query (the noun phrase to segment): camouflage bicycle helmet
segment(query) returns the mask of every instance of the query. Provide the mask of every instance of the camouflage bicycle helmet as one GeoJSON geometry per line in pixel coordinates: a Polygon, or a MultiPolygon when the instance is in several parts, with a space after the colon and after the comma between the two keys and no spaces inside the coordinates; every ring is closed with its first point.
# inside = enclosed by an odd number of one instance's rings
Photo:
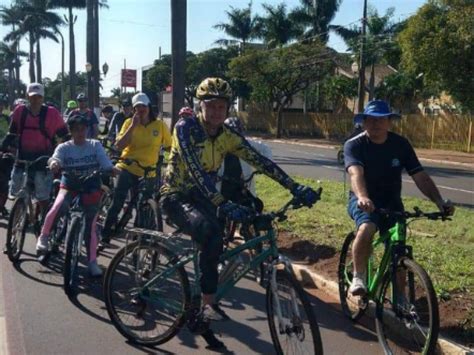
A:
{"type": "Polygon", "coordinates": [[[208,100],[212,99],[221,98],[225,99],[230,102],[232,98],[232,88],[228,82],[220,78],[211,77],[205,79],[201,82],[196,90],[196,97],[200,100],[208,100]]]}

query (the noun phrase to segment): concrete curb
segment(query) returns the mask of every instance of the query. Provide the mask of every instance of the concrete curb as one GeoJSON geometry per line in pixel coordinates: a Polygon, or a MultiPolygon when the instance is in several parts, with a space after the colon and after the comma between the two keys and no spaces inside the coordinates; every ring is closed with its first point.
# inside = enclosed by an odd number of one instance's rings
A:
{"type": "Polygon", "coordinates": [[[5,306],[3,290],[3,272],[1,263],[1,259],[0,261],[0,355],[5,355],[9,354],[7,340],[8,340],[7,335],[7,331],[5,313],[5,306]]]}
{"type": "MultiPolygon", "coordinates": [[[[328,294],[339,299],[339,288],[337,282],[327,279],[327,278],[316,273],[307,266],[293,262],[292,265],[298,280],[305,284],[315,285],[319,289],[328,294]]],[[[470,355],[474,354],[474,349],[470,349],[445,338],[439,337],[438,343],[443,355],[470,355]]],[[[372,318],[374,318],[374,307],[369,307],[368,315],[372,318]]]]}
{"type": "MultiPolygon", "coordinates": [[[[296,145],[303,146],[320,148],[325,149],[338,149],[338,147],[330,144],[325,145],[323,144],[308,143],[300,142],[294,142],[286,140],[278,139],[263,139],[271,142],[278,143],[296,145]]],[[[459,162],[455,162],[451,161],[434,159],[424,158],[419,157],[419,160],[423,161],[428,162],[446,165],[450,165],[461,166],[470,168],[474,169],[474,164],[459,162]]],[[[252,137],[250,138],[261,139],[260,137],[252,137]]]]}

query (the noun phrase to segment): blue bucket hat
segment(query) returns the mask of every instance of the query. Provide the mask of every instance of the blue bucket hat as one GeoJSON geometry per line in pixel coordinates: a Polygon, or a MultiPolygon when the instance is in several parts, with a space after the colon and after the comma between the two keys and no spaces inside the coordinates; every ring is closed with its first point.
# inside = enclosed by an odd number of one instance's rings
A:
{"type": "Polygon", "coordinates": [[[354,116],[354,123],[362,123],[367,116],[378,117],[400,118],[400,114],[392,113],[388,105],[385,101],[381,100],[375,100],[369,102],[365,108],[363,113],[360,113],[354,116]]]}

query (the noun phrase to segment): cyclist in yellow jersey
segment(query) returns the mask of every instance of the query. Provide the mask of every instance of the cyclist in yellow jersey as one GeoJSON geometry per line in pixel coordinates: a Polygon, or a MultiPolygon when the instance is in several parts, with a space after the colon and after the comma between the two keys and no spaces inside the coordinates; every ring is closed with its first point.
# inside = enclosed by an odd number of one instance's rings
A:
{"type": "Polygon", "coordinates": [[[241,158],[278,182],[307,204],[311,206],[316,200],[316,193],[310,188],[299,185],[272,161],[258,153],[240,134],[231,127],[224,125],[232,99],[232,91],[230,86],[225,80],[218,78],[207,78],[197,88],[196,96],[200,101],[200,113],[191,117],[184,117],[174,126],[173,143],[161,192],[163,196],[161,203],[163,210],[167,216],[167,222],[174,224],[185,233],[190,235],[200,248],[200,270],[202,275],[200,281],[202,296],[202,318],[216,321],[228,319],[227,315],[213,300],[217,288],[218,276],[217,265],[223,246],[223,220],[218,216],[242,222],[252,215],[252,211],[231,201],[227,201],[216,188],[216,176],[226,154],[231,153],[241,158]]]}
{"type": "MultiPolygon", "coordinates": [[[[157,120],[152,111],[150,101],[147,95],[143,93],[138,93],[132,99],[132,104],[135,112],[133,116],[125,121],[117,138],[116,145],[118,149],[122,151],[121,156],[122,160],[115,166],[121,170],[118,178],[114,193],[113,201],[107,215],[102,233],[102,243],[105,244],[109,242],[112,232],[112,227],[117,221],[118,215],[125,201],[129,189],[138,185],[139,178],[144,177],[144,171],[134,162],[127,165],[124,159],[132,159],[138,161],[143,167],[152,167],[157,164],[161,146],[168,151],[171,145],[171,135],[169,130],[165,123],[161,120],[157,120]]],[[[148,176],[154,177],[153,172],[148,176]]]]}

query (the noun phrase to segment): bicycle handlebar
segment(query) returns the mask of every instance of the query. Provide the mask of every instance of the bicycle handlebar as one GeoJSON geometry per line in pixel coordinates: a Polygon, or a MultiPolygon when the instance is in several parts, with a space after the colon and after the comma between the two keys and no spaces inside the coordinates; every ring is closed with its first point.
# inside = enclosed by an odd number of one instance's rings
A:
{"type": "Polygon", "coordinates": [[[237,177],[232,177],[220,176],[217,178],[221,181],[233,182],[237,184],[241,184],[243,186],[250,182],[256,174],[261,174],[261,172],[256,170],[257,171],[252,172],[248,178],[244,179],[237,177]]]}
{"type": "Polygon", "coordinates": [[[27,170],[28,169],[32,168],[35,169],[44,169],[47,167],[47,163],[50,158],[50,156],[41,156],[39,157],[33,161],[26,160],[16,159],[16,163],[24,164],[27,170]]]}
{"type": "Polygon", "coordinates": [[[414,212],[402,211],[394,211],[389,209],[385,209],[377,208],[375,211],[383,215],[390,216],[401,217],[405,219],[414,218],[426,218],[430,220],[437,220],[441,219],[442,221],[451,220],[450,216],[444,212],[423,212],[418,206],[414,207],[414,212]]]}
{"type": "MultiPolygon", "coordinates": [[[[309,206],[299,199],[295,197],[294,197],[289,201],[281,208],[278,211],[269,213],[273,216],[273,219],[278,218],[279,222],[286,219],[286,213],[290,207],[295,210],[306,206],[310,208],[314,205],[309,206]]],[[[315,191],[317,196],[316,201],[316,202],[320,200],[321,198],[322,191],[322,187],[320,187],[315,191]]]]}

